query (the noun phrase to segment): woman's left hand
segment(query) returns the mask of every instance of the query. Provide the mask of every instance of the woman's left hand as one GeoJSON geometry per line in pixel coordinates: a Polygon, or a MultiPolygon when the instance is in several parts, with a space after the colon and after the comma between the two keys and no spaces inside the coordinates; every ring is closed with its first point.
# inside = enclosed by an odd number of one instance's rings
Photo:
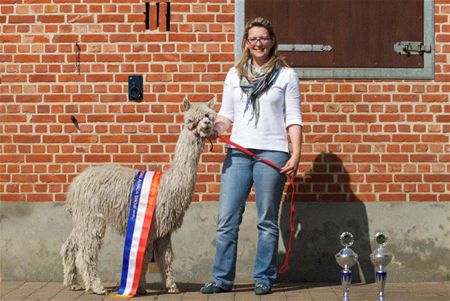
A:
{"type": "Polygon", "coordinates": [[[280,172],[283,173],[284,173],[289,176],[295,176],[296,173],[298,168],[300,156],[292,156],[281,169],[280,172]]]}

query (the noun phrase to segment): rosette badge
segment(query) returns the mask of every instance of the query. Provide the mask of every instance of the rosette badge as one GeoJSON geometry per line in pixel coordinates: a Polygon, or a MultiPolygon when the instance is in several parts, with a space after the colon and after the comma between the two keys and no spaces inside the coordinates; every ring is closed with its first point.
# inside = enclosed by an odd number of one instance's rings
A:
{"type": "Polygon", "coordinates": [[[348,247],[352,246],[354,242],[354,238],[352,234],[349,232],[343,232],[340,237],[340,241],[342,246],[347,247],[348,247]]]}
{"type": "Polygon", "coordinates": [[[343,301],[349,301],[349,289],[350,289],[352,273],[350,269],[354,266],[358,259],[358,255],[349,247],[353,245],[354,241],[353,235],[349,232],[343,232],[340,237],[340,242],[343,247],[339,252],[335,255],[336,261],[343,269],[340,274],[341,283],[343,290],[343,301]]]}

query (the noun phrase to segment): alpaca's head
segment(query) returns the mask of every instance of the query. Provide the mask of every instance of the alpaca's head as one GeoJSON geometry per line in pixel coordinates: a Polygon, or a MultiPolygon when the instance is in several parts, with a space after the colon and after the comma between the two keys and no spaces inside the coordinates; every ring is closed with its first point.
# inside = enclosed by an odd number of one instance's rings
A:
{"type": "Polygon", "coordinates": [[[192,104],[185,98],[183,103],[185,109],[184,120],[184,124],[187,129],[193,132],[200,137],[206,137],[212,134],[213,129],[215,120],[217,114],[213,109],[215,102],[215,98],[213,98],[207,103],[196,104],[192,104]]]}

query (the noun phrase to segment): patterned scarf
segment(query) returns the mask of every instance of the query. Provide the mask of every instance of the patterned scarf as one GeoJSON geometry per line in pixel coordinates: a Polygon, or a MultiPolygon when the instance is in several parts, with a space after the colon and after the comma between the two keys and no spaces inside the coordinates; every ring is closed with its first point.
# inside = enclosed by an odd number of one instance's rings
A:
{"type": "Polygon", "coordinates": [[[240,86],[242,90],[247,96],[247,101],[244,113],[248,110],[251,105],[252,109],[252,113],[250,121],[255,117],[255,128],[258,122],[260,110],[259,96],[268,89],[275,81],[278,76],[281,69],[278,61],[272,69],[266,70],[263,68],[258,71],[252,64],[250,59],[246,65],[247,76],[241,76],[240,82],[240,86]]]}

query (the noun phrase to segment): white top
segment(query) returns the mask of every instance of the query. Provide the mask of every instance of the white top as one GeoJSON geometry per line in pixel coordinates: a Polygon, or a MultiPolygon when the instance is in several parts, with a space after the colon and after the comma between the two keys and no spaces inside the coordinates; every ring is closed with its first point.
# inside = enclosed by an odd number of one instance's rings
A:
{"type": "Polygon", "coordinates": [[[276,80],[268,90],[259,96],[258,100],[260,104],[260,113],[257,126],[255,126],[255,116],[251,120],[252,112],[251,105],[244,114],[247,101],[247,97],[240,87],[240,79],[236,68],[232,67],[229,71],[225,79],[223,96],[221,108],[218,114],[225,117],[233,122],[232,134],[230,140],[247,148],[256,149],[269,150],[289,152],[288,146],[287,127],[295,124],[302,125],[300,102],[299,80],[296,73],[293,69],[283,66],[276,80]]]}

